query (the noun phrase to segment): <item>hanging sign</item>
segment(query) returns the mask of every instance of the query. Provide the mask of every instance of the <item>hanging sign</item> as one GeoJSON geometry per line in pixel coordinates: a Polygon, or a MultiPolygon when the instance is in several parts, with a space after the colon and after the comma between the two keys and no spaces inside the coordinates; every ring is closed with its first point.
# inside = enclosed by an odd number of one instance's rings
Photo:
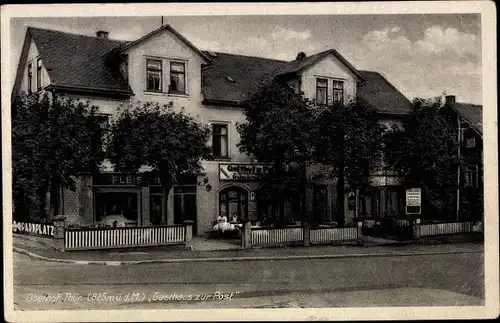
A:
{"type": "Polygon", "coordinates": [[[421,214],[421,188],[410,188],[406,190],[406,214],[421,214]]]}
{"type": "Polygon", "coordinates": [[[219,166],[219,176],[220,180],[258,180],[261,175],[269,172],[272,166],[264,164],[253,164],[237,163],[225,164],[221,163],[219,166]]]}

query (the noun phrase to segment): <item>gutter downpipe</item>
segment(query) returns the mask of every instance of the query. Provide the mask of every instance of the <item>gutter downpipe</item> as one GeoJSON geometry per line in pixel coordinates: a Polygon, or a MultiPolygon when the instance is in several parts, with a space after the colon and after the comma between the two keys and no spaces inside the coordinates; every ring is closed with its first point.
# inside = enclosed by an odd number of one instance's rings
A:
{"type": "MultiPolygon", "coordinates": [[[[457,211],[456,216],[457,222],[459,221],[460,201],[460,164],[458,165],[457,178],[457,206],[456,204],[457,211]]],[[[458,156],[460,160],[461,148],[461,125],[460,118],[461,117],[457,116],[458,130],[458,156]]]]}

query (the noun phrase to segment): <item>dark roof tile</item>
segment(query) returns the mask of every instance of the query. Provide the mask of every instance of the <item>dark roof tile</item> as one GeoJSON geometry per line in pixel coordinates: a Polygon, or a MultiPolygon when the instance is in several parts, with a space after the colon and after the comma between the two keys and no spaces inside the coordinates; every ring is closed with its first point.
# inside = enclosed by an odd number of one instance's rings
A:
{"type": "Polygon", "coordinates": [[[483,131],[482,122],[482,105],[477,105],[465,103],[456,102],[453,107],[459,115],[469,122],[474,129],[475,129],[482,135],[483,131]]]}

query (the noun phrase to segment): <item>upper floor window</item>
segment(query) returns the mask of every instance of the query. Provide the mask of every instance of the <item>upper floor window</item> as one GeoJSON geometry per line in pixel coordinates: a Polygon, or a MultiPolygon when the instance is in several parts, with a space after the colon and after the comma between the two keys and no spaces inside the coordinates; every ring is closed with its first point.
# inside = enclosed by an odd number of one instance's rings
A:
{"type": "Polygon", "coordinates": [[[212,124],[212,153],[214,157],[218,157],[227,158],[228,156],[228,124],[212,124]]]}
{"type": "Polygon", "coordinates": [[[322,79],[318,78],[316,81],[316,101],[318,104],[325,105],[327,104],[328,90],[328,83],[327,79],[322,79]]]}
{"type": "Polygon", "coordinates": [[[36,78],[37,85],[37,89],[40,90],[41,90],[42,86],[42,74],[41,76],[42,70],[42,62],[40,58],[38,58],[37,61],[37,80],[36,78]]]}
{"type": "Polygon", "coordinates": [[[344,82],[342,81],[333,80],[333,98],[334,102],[336,102],[343,103],[344,97],[344,92],[343,88],[344,86],[344,82]]]}
{"type": "Polygon", "coordinates": [[[32,83],[33,79],[32,70],[32,65],[31,62],[28,66],[28,93],[31,94],[32,92],[32,83]]]}
{"type": "Polygon", "coordinates": [[[467,165],[465,176],[465,186],[468,187],[472,187],[477,188],[478,186],[478,166],[476,165],[467,165]]]}
{"type": "Polygon", "coordinates": [[[170,65],[170,82],[169,93],[174,93],[185,94],[186,92],[186,88],[185,79],[186,81],[185,72],[185,63],[181,62],[171,62],[170,65]]]}
{"type": "Polygon", "coordinates": [[[96,153],[100,151],[105,153],[108,138],[109,134],[109,116],[104,114],[94,115],[91,120],[93,129],[93,135],[91,141],[91,150],[96,153]]]}
{"type": "Polygon", "coordinates": [[[147,59],[147,85],[146,90],[151,91],[161,91],[162,89],[162,60],[147,59]]]}
{"type": "Polygon", "coordinates": [[[474,148],[476,146],[476,142],[474,137],[471,137],[466,139],[466,148],[474,148]]]}

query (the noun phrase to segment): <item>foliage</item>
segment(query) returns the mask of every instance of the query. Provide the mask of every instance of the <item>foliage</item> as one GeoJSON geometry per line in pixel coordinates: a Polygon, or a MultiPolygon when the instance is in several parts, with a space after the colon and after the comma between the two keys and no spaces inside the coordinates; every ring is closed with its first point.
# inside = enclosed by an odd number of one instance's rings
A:
{"type": "Polygon", "coordinates": [[[40,220],[45,219],[46,199],[47,193],[50,189],[52,209],[56,212],[58,207],[58,197],[61,187],[75,189],[74,177],[80,173],[95,171],[103,158],[103,152],[94,148],[90,145],[95,137],[93,118],[98,108],[74,99],[55,97],[53,93],[41,95],[20,96],[14,99],[12,106],[12,154],[13,176],[13,192],[15,208],[19,217],[22,212],[25,219],[29,208],[35,207],[39,212],[35,215],[40,220]]]}
{"type": "Polygon", "coordinates": [[[337,220],[340,225],[344,225],[344,190],[347,183],[352,188],[362,188],[367,187],[370,173],[376,170],[378,163],[382,157],[382,135],[384,130],[374,112],[371,108],[358,101],[352,101],[346,104],[336,103],[316,109],[316,126],[314,131],[315,147],[314,161],[330,167],[330,176],[337,179],[337,220]]]}
{"type": "Polygon", "coordinates": [[[288,86],[276,80],[269,82],[262,82],[250,98],[249,103],[244,112],[246,120],[236,125],[241,139],[238,147],[243,152],[254,156],[260,162],[269,163],[273,165],[271,172],[262,176],[260,180],[262,193],[266,195],[270,200],[277,201],[282,205],[285,201],[297,198],[304,192],[305,178],[305,164],[312,156],[312,139],[314,124],[314,116],[310,107],[310,102],[288,86]]]}
{"type": "Polygon", "coordinates": [[[458,143],[456,130],[447,113],[446,108],[442,107],[441,100],[437,98],[428,100],[420,99],[415,99],[412,106],[411,112],[403,121],[402,125],[393,127],[386,136],[386,147],[385,152],[387,160],[405,181],[406,185],[423,187],[427,191],[430,200],[437,212],[445,212],[446,208],[453,206],[453,201],[458,187],[457,178],[458,167],[463,167],[463,159],[457,155],[458,143]]]}
{"type": "Polygon", "coordinates": [[[210,132],[209,128],[200,124],[195,118],[184,113],[175,111],[172,103],[161,106],[157,103],[146,103],[124,109],[112,125],[108,150],[109,159],[114,165],[117,172],[137,173],[142,165],[152,168],[152,173],[160,177],[165,189],[169,190],[174,183],[176,175],[184,173],[198,174],[202,171],[201,159],[210,159],[210,150],[207,144],[210,132]]]}

